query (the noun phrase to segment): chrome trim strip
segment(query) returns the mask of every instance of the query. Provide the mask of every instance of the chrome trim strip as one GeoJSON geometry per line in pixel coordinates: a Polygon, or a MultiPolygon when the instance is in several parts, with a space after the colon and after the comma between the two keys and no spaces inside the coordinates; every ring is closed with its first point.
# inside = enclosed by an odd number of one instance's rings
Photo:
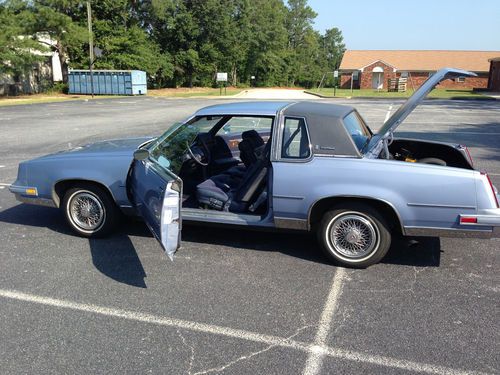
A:
{"type": "Polygon", "coordinates": [[[273,124],[271,141],[272,141],[271,148],[271,152],[270,159],[272,163],[280,160],[281,147],[280,147],[282,136],[282,130],[284,126],[284,113],[286,109],[297,103],[296,101],[288,104],[281,108],[276,114],[275,124],[273,124]]]}
{"type": "Polygon", "coordinates": [[[306,231],[308,230],[308,225],[307,220],[303,219],[291,218],[278,217],[274,217],[274,221],[276,228],[285,229],[301,230],[306,231]]]}
{"type": "Polygon", "coordinates": [[[486,214],[472,215],[462,214],[461,213],[460,218],[464,217],[471,218],[476,218],[478,222],[474,223],[464,223],[460,222],[460,225],[467,226],[500,226],[500,215],[490,215],[486,214]]]}
{"type": "MultiPolygon", "coordinates": [[[[299,163],[306,163],[312,160],[314,156],[309,129],[306,118],[302,116],[283,116],[283,114],[280,114],[281,116],[279,124],[279,133],[277,139],[277,143],[274,144],[275,149],[275,153],[274,157],[276,162],[299,163]],[[284,127],[285,122],[287,118],[292,119],[302,119],[306,130],[306,134],[308,138],[309,144],[309,156],[306,158],[287,158],[281,156],[284,127]]],[[[290,106],[288,106],[283,109],[283,111],[290,106]]]]}
{"type": "Polygon", "coordinates": [[[353,155],[335,154],[327,154],[315,153],[315,157],[334,158],[346,158],[357,159],[361,159],[362,157],[363,156],[353,155]]]}
{"type": "Polygon", "coordinates": [[[30,197],[34,197],[38,196],[38,190],[36,187],[28,186],[10,185],[8,187],[10,192],[16,194],[22,194],[26,195],[26,190],[29,189],[35,189],[36,193],[36,195],[29,195],[30,197]]]}
{"type": "Polygon", "coordinates": [[[412,227],[408,226],[404,227],[406,236],[419,236],[442,237],[472,238],[486,238],[496,237],[500,234],[500,230],[483,230],[465,229],[447,228],[425,227],[412,227]]]}
{"type": "Polygon", "coordinates": [[[308,224],[308,228],[312,227],[311,226],[311,217],[312,211],[315,205],[320,201],[324,199],[328,199],[333,198],[333,199],[352,198],[363,199],[381,202],[387,204],[395,213],[398,219],[402,234],[406,235],[405,231],[405,227],[403,225],[403,221],[401,216],[399,212],[393,204],[383,199],[372,197],[353,195],[337,195],[335,196],[329,196],[320,198],[316,200],[310,205],[307,216],[308,224]]]}
{"type": "Polygon", "coordinates": [[[37,205],[48,207],[57,208],[55,202],[51,199],[35,197],[31,198],[32,197],[23,196],[19,194],[15,193],[15,197],[17,201],[28,204],[37,205]]]}
{"type": "Polygon", "coordinates": [[[278,195],[273,195],[273,198],[281,199],[285,199],[302,200],[306,198],[302,196],[296,196],[278,195]]]}
{"type": "Polygon", "coordinates": [[[442,208],[446,208],[465,209],[476,209],[476,207],[474,206],[469,206],[449,205],[437,204],[417,203],[407,203],[407,206],[414,207],[423,207],[442,208]]]}

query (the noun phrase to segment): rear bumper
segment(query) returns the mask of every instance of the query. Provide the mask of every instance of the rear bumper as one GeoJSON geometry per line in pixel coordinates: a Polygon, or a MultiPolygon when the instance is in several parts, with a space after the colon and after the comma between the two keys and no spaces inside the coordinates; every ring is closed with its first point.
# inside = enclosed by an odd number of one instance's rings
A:
{"type": "Polygon", "coordinates": [[[490,209],[478,210],[478,213],[474,215],[460,215],[460,217],[475,218],[476,222],[466,223],[461,223],[453,228],[442,228],[420,227],[405,227],[405,235],[410,236],[458,237],[463,238],[500,238],[500,209],[496,208],[497,209],[490,209]]]}

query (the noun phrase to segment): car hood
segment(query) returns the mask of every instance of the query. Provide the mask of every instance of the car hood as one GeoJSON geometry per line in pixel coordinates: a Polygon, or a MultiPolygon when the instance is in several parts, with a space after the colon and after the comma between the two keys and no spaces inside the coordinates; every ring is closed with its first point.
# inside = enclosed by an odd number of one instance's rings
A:
{"type": "Polygon", "coordinates": [[[132,154],[138,147],[155,138],[153,137],[137,137],[139,138],[118,139],[108,140],[75,147],[71,149],[61,151],[41,157],[40,159],[79,156],[87,155],[118,154],[132,154]]]}
{"type": "Polygon", "coordinates": [[[382,148],[384,139],[389,137],[403,121],[423,100],[432,89],[443,80],[448,79],[467,76],[478,76],[475,73],[463,70],[451,68],[443,68],[428,78],[404,104],[400,106],[390,118],[386,120],[379,132],[372,138],[367,148],[366,155],[378,155],[382,148]]]}

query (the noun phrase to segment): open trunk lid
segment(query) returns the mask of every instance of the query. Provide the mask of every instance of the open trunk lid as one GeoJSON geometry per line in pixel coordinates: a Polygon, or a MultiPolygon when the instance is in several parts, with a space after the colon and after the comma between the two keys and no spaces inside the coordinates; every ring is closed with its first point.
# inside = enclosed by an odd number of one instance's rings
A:
{"type": "Polygon", "coordinates": [[[453,78],[468,76],[478,76],[475,73],[463,70],[451,68],[443,68],[428,78],[415,92],[384,124],[378,133],[374,136],[372,138],[367,148],[366,155],[368,157],[377,157],[382,149],[384,139],[387,139],[403,121],[423,100],[432,89],[443,80],[453,78]]]}

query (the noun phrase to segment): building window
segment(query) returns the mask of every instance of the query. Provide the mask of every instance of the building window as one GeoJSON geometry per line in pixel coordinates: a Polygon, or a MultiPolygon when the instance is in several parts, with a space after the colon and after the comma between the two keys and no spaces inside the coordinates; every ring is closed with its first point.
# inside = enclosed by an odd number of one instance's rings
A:
{"type": "Polygon", "coordinates": [[[462,83],[465,82],[465,77],[461,76],[463,77],[458,77],[456,78],[456,82],[462,83]]]}
{"type": "Polygon", "coordinates": [[[401,72],[401,73],[400,77],[403,78],[408,78],[408,72],[401,72]]]}

